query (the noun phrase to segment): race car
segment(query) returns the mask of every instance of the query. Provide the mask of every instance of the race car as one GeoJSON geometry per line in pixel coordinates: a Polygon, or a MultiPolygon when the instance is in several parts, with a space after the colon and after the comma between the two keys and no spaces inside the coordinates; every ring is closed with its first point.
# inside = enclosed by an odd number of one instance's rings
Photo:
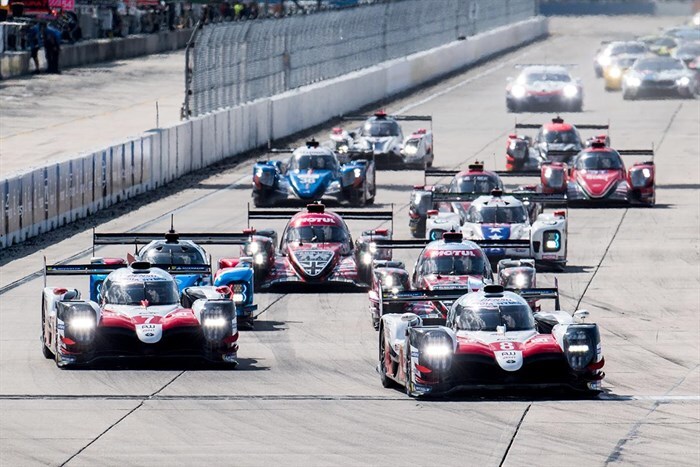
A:
{"type": "MultiPolygon", "coordinates": [[[[562,210],[551,213],[538,212],[534,221],[531,223],[527,197],[520,199],[513,195],[507,195],[499,190],[494,190],[491,194],[478,197],[470,205],[463,222],[454,215],[438,213],[428,218],[428,230],[431,237],[443,232],[460,229],[466,240],[510,240],[513,244],[511,248],[488,248],[484,250],[491,261],[507,258],[532,258],[541,264],[560,269],[565,267],[567,259],[567,224],[566,212],[562,210]]],[[[560,197],[559,202],[564,203],[566,198],[560,197]]]]}
{"type": "MultiPolygon", "coordinates": [[[[384,250],[405,249],[421,249],[412,274],[407,271],[403,263],[395,260],[374,261],[374,280],[369,291],[370,313],[374,327],[378,330],[379,320],[384,313],[416,312],[422,315],[445,318],[451,302],[447,301],[416,303],[397,303],[382,307],[380,295],[385,292],[399,292],[418,289],[424,289],[432,291],[460,289],[479,290],[486,284],[493,283],[493,273],[483,248],[504,246],[504,241],[487,239],[475,241],[465,240],[460,232],[446,232],[440,240],[401,240],[381,239],[373,241],[376,247],[384,250]]],[[[531,287],[535,286],[536,274],[534,262],[508,259],[499,262],[497,267],[499,283],[517,288],[531,287]]]]}
{"type": "Polygon", "coordinates": [[[311,204],[303,211],[262,209],[248,210],[248,220],[263,219],[290,219],[281,236],[279,248],[275,248],[277,234],[272,230],[249,229],[250,237],[242,247],[243,258],[220,260],[230,265],[238,264],[246,257],[254,269],[257,289],[278,288],[291,285],[290,290],[301,290],[302,286],[317,288],[323,286],[325,291],[330,286],[344,287],[354,289],[368,287],[371,282],[372,262],[376,259],[387,259],[383,252],[371,247],[371,241],[391,237],[390,229],[367,230],[354,244],[345,220],[366,220],[393,221],[392,211],[376,211],[342,210],[326,211],[324,204],[311,204]]]}
{"type": "Polygon", "coordinates": [[[435,197],[445,193],[470,194],[482,194],[489,193],[495,188],[503,189],[503,184],[497,172],[484,170],[483,162],[476,161],[468,166],[467,170],[457,171],[437,169],[426,169],[424,173],[425,180],[436,177],[453,177],[448,185],[415,185],[411,194],[409,209],[409,229],[414,237],[423,238],[426,234],[426,221],[429,211],[436,210],[446,212],[462,212],[468,208],[470,202],[460,203],[441,202],[436,201],[435,197]]]}
{"type": "Polygon", "coordinates": [[[656,57],[637,60],[632,67],[628,70],[622,83],[622,95],[624,100],[632,100],[647,96],[668,96],[686,98],[692,98],[694,75],[681,60],[669,57],[656,57]]]}
{"type": "Polygon", "coordinates": [[[543,164],[541,171],[541,184],[537,190],[546,193],[565,193],[568,204],[609,205],[613,204],[651,206],[655,205],[655,166],[653,160],[654,150],[616,150],[608,146],[602,141],[598,141],[579,153],[572,161],[570,165],[558,162],[543,164]],[[650,156],[649,160],[635,164],[627,171],[621,156],[650,156]]]}
{"type": "Polygon", "coordinates": [[[269,206],[292,202],[301,202],[305,204],[312,201],[322,200],[359,206],[373,203],[376,194],[375,173],[375,166],[372,159],[355,159],[341,165],[336,155],[330,148],[320,147],[318,142],[311,140],[303,147],[295,149],[273,150],[278,153],[292,153],[291,157],[284,162],[274,160],[258,161],[253,167],[253,190],[252,195],[255,206],[269,206]]]}
{"type": "Polygon", "coordinates": [[[633,55],[620,55],[611,58],[610,64],[604,70],[603,75],[606,91],[618,91],[622,89],[622,82],[625,74],[640,57],[633,55]]]}
{"type": "Polygon", "coordinates": [[[509,112],[520,112],[528,110],[549,111],[564,111],[581,112],[583,108],[583,89],[580,79],[573,78],[565,65],[521,65],[522,70],[516,79],[508,78],[508,83],[506,89],[506,107],[509,112]]]}
{"type": "MultiPolygon", "coordinates": [[[[385,112],[380,110],[370,116],[350,116],[342,118],[347,121],[364,121],[363,125],[356,130],[348,133],[351,144],[347,150],[348,154],[358,157],[373,158],[379,168],[397,168],[418,167],[422,168],[432,165],[434,158],[433,149],[432,116],[389,115],[385,112]],[[412,132],[408,138],[404,139],[402,128],[399,123],[405,121],[421,121],[430,122],[431,130],[422,129],[412,132]]],[[[334,139],[332,134],[330,139],[334,139]]]]}
{"type": "MultiPolygon", "coordinates": [[[[155,264],[164,264],[210,266],[209,257],[201,245],[245,245],[251,235],[247,232],[215,233],[179,233],[174,230],[171,216],[171,229],[166,233],[98,233],[93,230],[93,256],[91,263],[95,265],[124,265],[139,261],[155,264]],[[95,256],[95,247],[108,245],[133,245],[136,251],[134,255],[128,253],[126,259],[95,256]],[[139,245],[146,245],[139,249],[139,245]]],[[[254,303],[254,278],[252,266],[244,262],[239,264],[220,264],[213,279],[214,286],[227,286],[232,290],[238,324],[239,328],[252,328],[257,307],[254,303]]],[[[180,292],[189,287],[212,285],[212,275],[208,272],[204,274],[188,274],[180,273],[174,277],[180,292]]],[[[90,300],[100,303],[102,285],[107,276],[106,274],[92,274],[90,278],[90,300]]]]}
{"type": "Polygon", "coordinates": [[[605,41],[601,43],[601,47],[594,58],[594,70],[597,78],[603,77],[607,68],[611,66],[616,57],[623,56],[634,56],[639,59],[649,52],[647,44],[640,40],[635,41],[605,41]]]}
{"type": "Polygon", "coordinates": [[[565,122],[563,118],[557,116],[549,122],[542,125],[536,124],[530,124],[516,123],[515,127],[516,131],[524,129],[539,129],[534,139],[524,139],[528,137],[515,133],[508,136],[507,147],[522,145],[529,142],[532,150],[521,151],[519,160],[507,152],[506,156],[507,170],[517,170],[523,167],[529,169],[536,168],[546,161],[567,162],[585,147],[589,145],[594,141],[603,140],[610,145],[610,139],[605,133],[583,140],[578,130],[609,130],[609,124],[573,124],[565,122]]]}
{"type": "Polygon", "coordinates": [[[121,357],[177,356],[184,357],[196,356],[233,367],[237,366],[238,336],[235,306],[230,288],[210,286],[187,287],[180,295],[173,274],[207,274],[210,266],[194,265],[157,265],[139,261],[131,264],[44,265],[45,285],[42,294],[42,320],[41,339],[43,356],[56,360],[57,367],[64,368],[88,364],[100,358],[121,357]],[[80,290],[61,287],[46,287],[46,275],[88,275],[107,274],[102,287],[99,301],[81,299],[80,290]]]}
{"type": "Polygon", "coordinates": [[[497,285],[488,285],[479,291],[462,290],[444,291],[417,290],[405,292],[386,292],[381,295],[382,306],[394,303],[454,300],[446,319],[427,317],[414,313],[397,314],[389,313],[382,315],[379,326],[378,364],[377,368],[383,387],[402,386],[410,397],[444,396],[456,391],[481,389],[566,388],[592,395],[598,394],[602,388],[604,362],[598,325],[584,322],[590,313],[579,309],[573,315],[561,310],[533,312],[527,300],[559,297],[557,289],[526,289],[515,293],[497,285]]]}

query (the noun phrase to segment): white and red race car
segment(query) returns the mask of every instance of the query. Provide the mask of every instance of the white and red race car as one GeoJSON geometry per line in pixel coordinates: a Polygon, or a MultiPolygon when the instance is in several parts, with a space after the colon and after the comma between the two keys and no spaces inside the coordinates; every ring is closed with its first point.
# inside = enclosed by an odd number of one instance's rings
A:
{"type": "Polygon", "coordinates": [[[235,306],[231,289],[227,287],[202,286],[185,288],[180,295],[173,274],[210,274],[209,265],[152,265],[146,262],[133,262],[132,264],[44,265],[45,275],[85,275],[108,274],[102,283],[99,302],[82,299],[79,290],[60,287],[45,287],[42,294],[42,327],[41,332],[42,350],[44,357],[54,359],[60,368],[89,364],[101,358],[166,356],[173,357],[199,357],[233,367],[237,366],[238,334],[235,306]]]}
{"type": "Polygon", "coordinates": [[[604,362],[598,325],[584,322],[589,312],[580,310],[572,314],[559,310],[533,313],[528,300],[559,297],[557,289],[525,289],[515,293],[496,285],[488,285],[476,293],[470,290],[387,292],[381,295],[382,304],[455,300],[445,319],[422,316],[415,313],[383,314],[379,326],[378,372],[384,387],[403,386],[408,396],[438,396],[461,390],[564,387],[591,394],[600,393],[604,362]]]}

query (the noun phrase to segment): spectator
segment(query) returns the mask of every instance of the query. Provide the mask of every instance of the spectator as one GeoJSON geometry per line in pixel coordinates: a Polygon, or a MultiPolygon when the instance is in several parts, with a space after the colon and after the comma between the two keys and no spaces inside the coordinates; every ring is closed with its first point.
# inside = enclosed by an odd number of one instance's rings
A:
{"type": "Polygon", "coordinates": [[[39,51],[42,46],[42,36],[41,29],[39,23],[35,23],[28,29],[27,36],[28,47],[30,48],[31,58],[34,63],[35,67],[34,73],[40,73],[38,54],[39,51]]]}
{"type": "Polygon", "coordinates": [[[42,24],[42,37],[47,63],[47,72],[49,73],[60,74],[59,64],[61,35],[60,31],[52,27],[42,24]]]}
{"type": "Polygon", "coordinates": [[[234,17],[236,20],[240,20],[241,18],[244,7],[242,3],[240,1],[236,1],[234,4],[233,9],[234,13],[234,17]]]}

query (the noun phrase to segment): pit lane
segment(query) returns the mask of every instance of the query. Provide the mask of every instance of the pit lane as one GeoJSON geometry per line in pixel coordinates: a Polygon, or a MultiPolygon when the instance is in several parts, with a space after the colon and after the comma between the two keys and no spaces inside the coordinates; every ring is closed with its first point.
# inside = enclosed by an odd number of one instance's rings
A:
{"type": "MultiPolygon", "coordinates": [[[[447,401],[414,401],[397,391],[382,389],[375,371],[377,334],[371,327],[365,294],[259,294],[257,300],[262,311],[256,330],[241,335],[241,368],[232,372],[168,366],[63,372],[41,356],[38,340],[41,279],[33,277],[2,294],[0,340],[0,460],[3,465],[124,465],[258,464],[309,465],[399,464],[450,465],[594,464],[697,465],[700,460],[700,349],[698,240],[699,220],[698,101],[663,100],[623,102],[620,93],[604,93],[602,81],[594,78],[591,60],[599,41],[629,32],[643,34],[675,21],[656,18],[579,19],[554,19],[552,37],[385,106],[390,111],[433,115],[436,138],[436,166],[450,168],[485,158],[487,167],[503,168],[503,141],[512,128],[514,116],[505,112],[503,89],[513,63],[579,63],[573,74],[583,77],[586,112],[570,116],[575,123],[610,123],[612,143],[619,148],[656,148],[658,206],[653,209],[570,209],[569,268],[559,277],[563,308],[586,307],[601,327],[606,366],[605,394],[598,401],[547,397],[468,397],[447,401]]],[[[147,230],[166,230],[169,224],[168,212],[176,210],[176,228],[191,230],[240,230],[245,224],[245,203],[250,195],[250,162],[201,181],[195,186],[118,217],[100,227],[101,231],[129,230],[148,221],[147,230]]],[[[45,254],[50,262],[70,257],[90,244],[90,232],[82,232],[3,266],[0,287],[37,271],[45,254]]],[[[387,207],[394,202],[396,238],[408,238],[406,206],[411,185],[423,182],[420,172],[379,172],[377,202],[387,207]]],[[[550,117],[546,114],[520,114],[517,121],[539,123],[550,117]]],[[[85,281],[52,278],[50,284],[84,286],[85,281]]],[[[99,253],[123,256],[124,248],[103,248],[99,253]]],[[[372,223],[350,222],[355,235],[372,223]]],[[[412,264],[416,252],[399,252],[397,256],[412,264]]],[[[209,248],[216,258],[226,253],[224,248],[209,248]]],[[[541,284],[551,284],[553,275],[544,274],[541,284]]],[[[283,222],[273,221],[262,226],[283,227],[283,222]]],[[[325,137],[328,128],[314,136],[325,137]]]]}

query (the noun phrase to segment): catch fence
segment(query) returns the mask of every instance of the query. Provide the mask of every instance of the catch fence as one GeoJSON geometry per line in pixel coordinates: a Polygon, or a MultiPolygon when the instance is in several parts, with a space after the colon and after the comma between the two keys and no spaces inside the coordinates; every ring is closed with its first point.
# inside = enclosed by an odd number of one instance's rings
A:
{"type": "Polygon", "coordinates": [[[435,47],[505,25],[531,18],[537,14],[537,0],[392,0],[341,10],[336,10],[272,20],[212,24],[197,28],[187,51],[185,99],[182,110],[183,118],[200,115],[217,109],[230,107],[338,76],[386,61],[435,47]]]}

